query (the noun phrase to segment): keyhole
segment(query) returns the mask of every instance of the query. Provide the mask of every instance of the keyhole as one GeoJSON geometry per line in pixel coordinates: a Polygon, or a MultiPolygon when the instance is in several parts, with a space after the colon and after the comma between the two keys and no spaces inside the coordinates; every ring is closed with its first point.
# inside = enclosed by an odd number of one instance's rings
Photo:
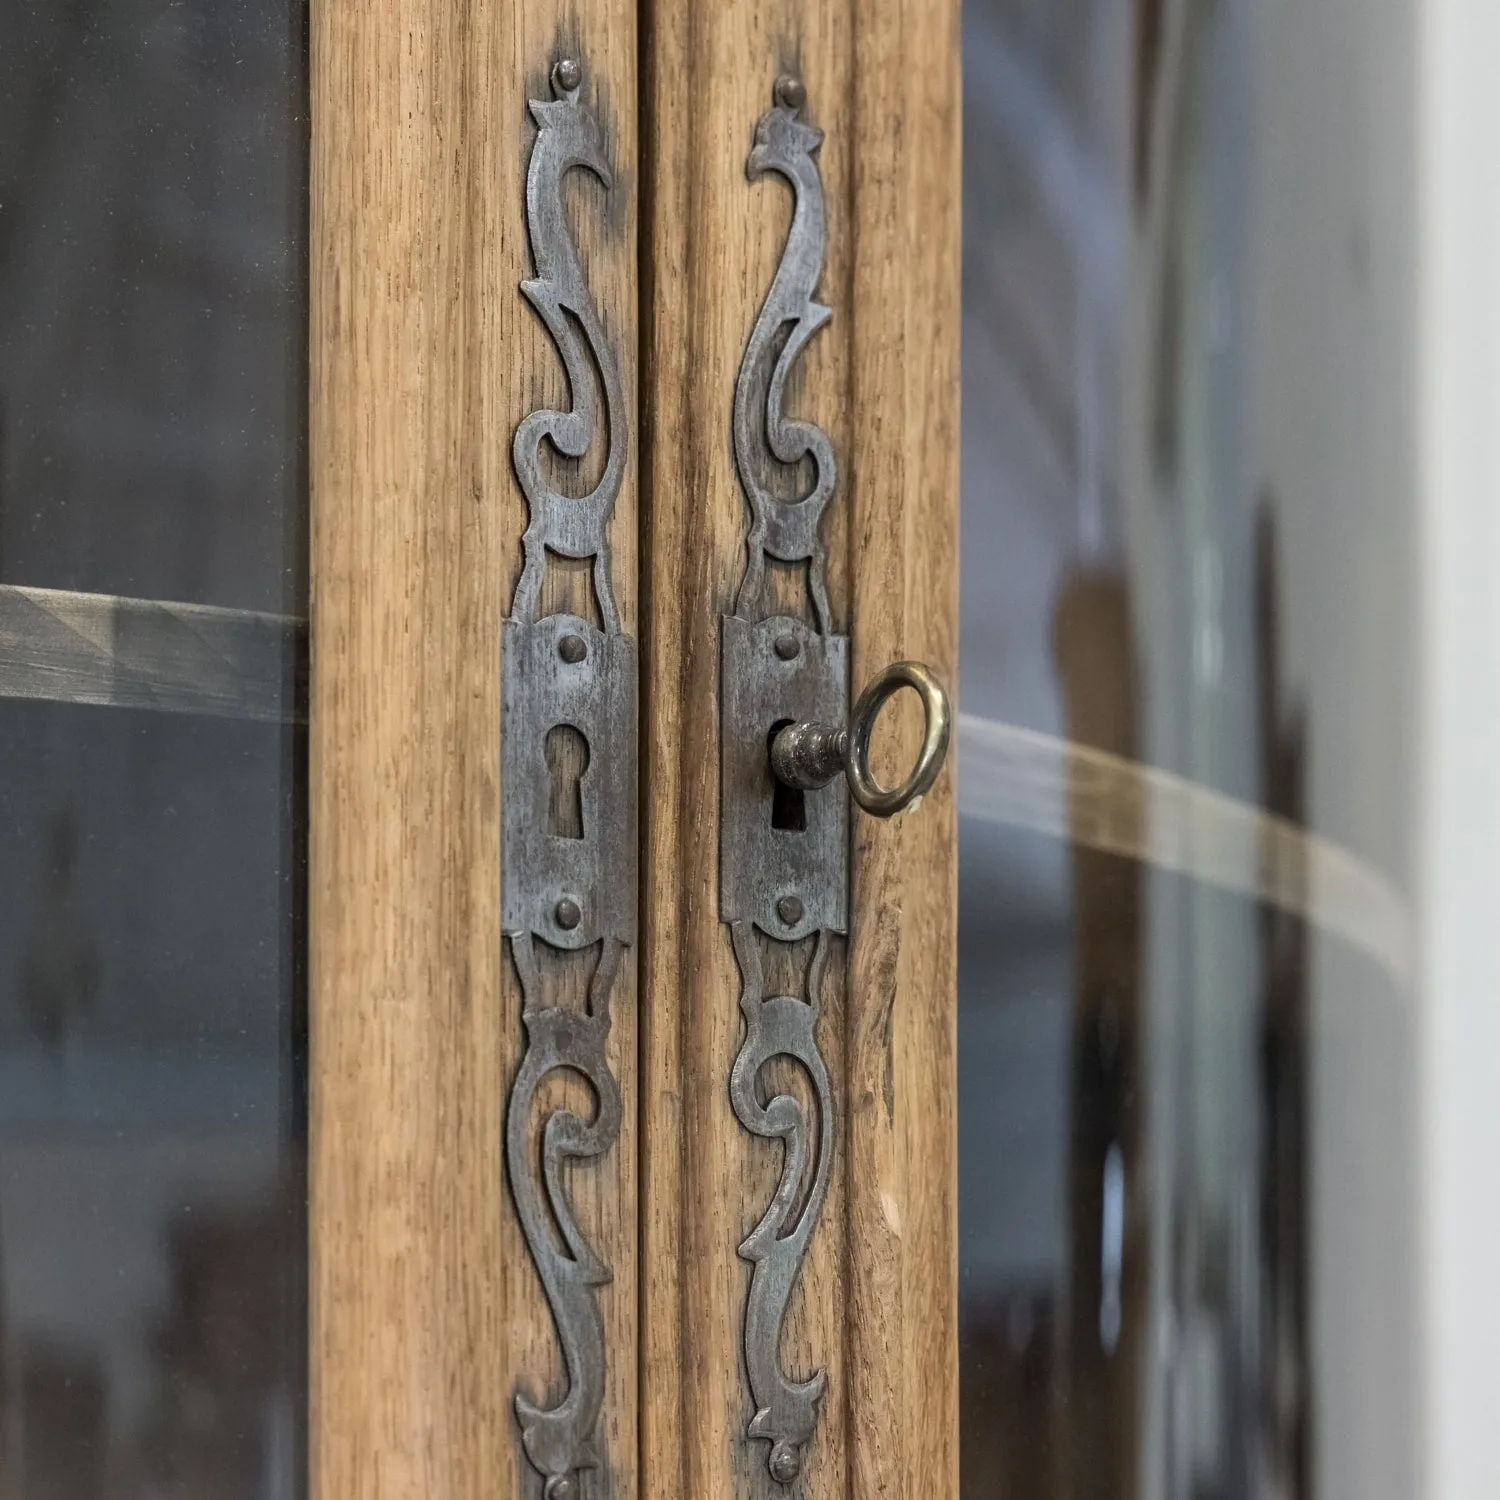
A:
{"type": "Polygon", "coordinates": [[[584,735],[573,725],[559,724],[548,731],[544,744],[544,750],[550,777],[548,816],[548,830],[551,836],[581,840],[584,836],[581,783],[590,761],[590,750],[584,735]]]}
{"type": "MultiPolygon", "coordinates": [[[[771,814],[772,829],[783,831],[805,832],[807,827],[805,791],[786,785],[773,776],[773,792],[771,814]]],[[[794,721],[785,718],[773,725],[767,736],[767,752],[769,757],[771,743],[779,732],[794,721]]]]}

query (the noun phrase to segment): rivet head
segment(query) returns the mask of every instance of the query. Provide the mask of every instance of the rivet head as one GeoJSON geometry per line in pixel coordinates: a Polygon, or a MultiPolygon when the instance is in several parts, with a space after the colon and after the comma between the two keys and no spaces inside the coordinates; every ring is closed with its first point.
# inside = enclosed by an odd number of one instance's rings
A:
{"type": "MultiPolygon", "coordinates": [[[[579,88],[582,80],[581,64],[575,59],[566,58],[559,61],[554,68],[553,76],[556,83],[563,91],[570,92],[579,88]]],[[[563,1497],[563,1500],[570,1500],[570,1497],[563,1497]]],[[[554,1500],[549,1494],[548,1500],[554,1500]]]]}
{"type": "Polygon", "coordinates": [[[797,658],[801,650],[801,644],[798,638],[790,633],[785,633],[775,639],[773,648],[777,657],[783,661],[791,661],[797,658]]]}
{"type": "Polygon", "coordinates": [[[587,653],[587,646],[583,638],[575,634],[570,633],[561,637],[558,646],[559,654],[564,662],[571,664],[576,664],[582,661],[587,653]]]}
{"type": "Polygon", "coordinates": [[[794,111],[800,111],[806,101],[806,90],[803,81],[794,75],[786,74],[778,78],[775,87],[775,97],[781,105],[794,111]]]}
{"type": "Polygon", "coordinates": [[[564,897],[556,905],[554,915],[558,927],[565,931],[571,931],[578,927],[582,916],[581,910],[577,902],[570,898],[564,897]]]}
{"type": "Polygon", "coordinates": [[[577,1478],[571,1474],[554,1476],[547,1480],[544,1492],[544,1500],[578,1500],[579,1491],[577,1478]]]}
{"type": "Polygon", "coordinates": [[[781,898],[777,904],[777,914],[783,924],[788,927],[794,927],[802,921],[805,909],[802,900],[792,894],[781,898]]]}
{"type": "Polygon", "coordinates": [[[800,1472],[800,1453],[797,1447],[785,1439],[776,1443],[771,1452],[768,1462],[769,1472],[774,1480],[782,1484],[788,1484],[797,1478],[800,1472]]]}

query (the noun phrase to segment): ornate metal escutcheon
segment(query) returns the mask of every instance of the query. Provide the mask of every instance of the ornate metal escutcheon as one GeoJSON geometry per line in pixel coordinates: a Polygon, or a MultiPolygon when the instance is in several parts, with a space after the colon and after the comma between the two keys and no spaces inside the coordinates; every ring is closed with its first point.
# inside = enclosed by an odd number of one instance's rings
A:
{"type": "Polygon", "coordinates": [[[780,1350],[787,1307],[827,1195],[839,1130],[833,1090],[815,1034],[830,935],[847,929],[848,802],[839,786],[779,806],[767,750],[771,732],[802,719],[840,718],[847,693],[847,641],[832,632],[820,522],[838,481],[830,437],[812,423],[787,418],[782,405],[790,370],[832,312],[816,300],[827,238],[822,183],[816,159],[823,133],[804,121],[805,92],[799,79],[783,76],[775,85],[774,103],[758,122],[746,172],[751,182],[773,172],[790,185],[795,204],[783,256],[744,353],[736,388],[733,423],[734,456],[750,514],[746,562],[733,613],[721,622],[722,773],[721,918],[729,924],[740,975],[744,1036],[729,1082],[732,1106],[745,1130],[782,1144],[781,1178],[766,1212],[739,1252],[753,1266],[744,1315],[744,1357],[754,1410],[747,1435],[769,1442],[768,1469],[775,1480],[788,1484],[800,1474],[804,1448],[813,1435],[826,1382],[822,1371],[796,1382],[782,1368],[780,1350]],[[759,935],[783,943],[815,937],[805,996],[765,994],[759,935]],[[767,558],[806,566],[811,621],[768,612],[767,558]],[[786,1093],[763,1099],[761,1071],[778,1055],[792,1059],[806,1072],[820,1119],[815,1132],[801,1102],[786,1093]],[[803,460],[812,461],[812,489],[802,497],[780,498],[803,460]]]}
{"type": "Polygon", "coordinates": [[[839,1140],[835,1095],[816,1036],[831,939],[848,927],[849,807],[844,778],[861,808],[886,818],[917,804],[938,774],[948,745],[951,714],[946,694],[925,667],[903,661],[876,676],[848,718],[848,639],[834,632],[827,589],[827,552],[820,528],[839,476],[832,442],[817,425],[785,416],[783,400],[793,366],[832,311],[815,300],[825,255],[826,223],[818,154],[824,134],[804,120],[805,88],[798,78],[783,75],[775,84],[773,106],[760,117],[746,168],[751,182],[773,172],[789,184],[795,204],[783,255],[741,360],[733,416],[734,453],[750,516],[746,562],[733,613],[721,621],[721,918],[729,925],[740,975],[744,1035],[730,1078],[731,1105],[745,1130],[782,1146],[780,1179],[765,1213],[739,1250],[752,1267],[743,1323],[744,1363],[754,1410],[746,1434],[768,1442],[767,1467],[774,1481],[789,1485],[800,1475],[827,1382],[822,1372],[794,1381],[780,1363],[787,1307],[825,1203],[839,1140]],[[883,788],[870,771],[870,733],[883,703],[902,687],[914,689],[923,702],[927,728],[918,761],[901,787],[883,788]],[[765,994],[763,948],[812,938],[805,996],[765,994]],[[810,621],[773,610],[767,560],[805,569],[810,621]],[[793,1060],[807,1077],[818,1116],[816,1131],[801,1102],[787,1093],[764,1098],[762,1071],[777,1056],[793,1060]],[[812,488],[797,495],[796,477],[810,460],[812,488]]]}
{"type": "Polygon", "coordinates": [[[561,1398],[547,1407],[518,1390],[514,1401],[524,1450],[543,1480],[544,1500],[581,1500],[584,1473],[603,1463],[597,1437],[604,1394],[607,1350],[597,1291],[612,1273],[580,1231],[564,1182],[568,1160],[600,1157],[618,1142],[622,1102],[607,1060],[611,994],[623,953],[636,937],[637,671],[636,642],[623,632],[613,589],[609,529],[627,458],[626,415],[616,360],[593,302],[562,208],[563,179],[574,168],[590,173],[609,189],[613,179],[596,118],[580,100],[583,67],[567,58],[551,69],[552,98],[529,105],[538,129],[526,179],[526,214],[535,275],[520,288],[545,324],[565,365],[573,409],[534,411],[514,431],[513,464],[529,508],[523,567],[502,636],[502,926],[520,982],[527,1046],[511,1091],[506,1124],[506,1161],[514,1202],[555,1323],[567,1382],[561,1398]],[[570,559],[591,559],[601,627],[570,613],[538,617],[548,552],[570,559]],[[562,1069],[586,1079],[597,1101],[592,1121],[560,1108],[542,1124],[541,1152],[533,1152],[531,1119],[542,1080],[562,1069]],[[565,458],[581,459],[601,431],[609,443],[602,475],[588,495],[564,495],[550,484],[541,459],[544,442],[565,458]],[[561,1006],[550,999],[546,973],[554,959],[598,946],[586,1009],[561,1006]],[[559,826],[555,758],[559,735],[575,745],[575,820],[559,826]]]}

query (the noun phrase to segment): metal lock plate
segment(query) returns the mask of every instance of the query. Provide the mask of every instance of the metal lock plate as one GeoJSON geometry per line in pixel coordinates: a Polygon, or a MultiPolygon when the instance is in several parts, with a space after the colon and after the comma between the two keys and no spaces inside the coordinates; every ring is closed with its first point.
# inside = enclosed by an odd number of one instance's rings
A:
{"type": "Polygon", "coordinates": [[[502,854],[502,926],[507,937],[531,934],[562,950],[580,950],[607,936],[633,944],[636,926],[637,773],[636,769],[637,651],[632,637],[606,634],[576,616],[555,614],[530,624],[508,619],[503,626],[502,777],[506,806],[502,854]],[[547,755],[548,736],[560,725],[577,730],[589,752],[580,781],[581,837],[566,837],[549,830],[554,774],[547,755]]]}
{"type": "Polygon", "coordinates": [[[777,796],[768,755],[770,735],[786,724],[806,718],[841,722],[847,711],[847,638],[820,634],[795,618],[775,617],[753,623],[731,616],[722,620],[721,918],[726,922],[750,921],[776,939],[795,940],[820,930],[847,931],[847,866],[849,799],[842,777],[820,790],[777,796]]]}

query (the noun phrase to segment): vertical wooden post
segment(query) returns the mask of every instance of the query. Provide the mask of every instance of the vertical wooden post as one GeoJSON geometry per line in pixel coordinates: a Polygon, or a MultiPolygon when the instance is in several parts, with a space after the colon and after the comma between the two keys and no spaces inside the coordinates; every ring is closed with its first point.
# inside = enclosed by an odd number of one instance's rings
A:
{"type": "MultiPolygon", "coordinates": [[[[523,212],[531,98],[547,98],[551,63],[578,55],[616,172],[611,196],[581,188],[570,202],[573,228],[635,412],[635,9],[631,0],[594,0],[581,16],[561,0],[325,0],[313,7],[312,330],[311,1066],[311,1471],[315,1500],[494,1500],[540,1489],[519,1448],[512,1399],[519,1380],[536,1396],[557,1383],[553,1325],[509,1202],[501,1146],[505,1097],[522,1048],[519,996],[499,936],[499,644],[526,516],[509,457],[515,423],[540,404],[567,405],[568,390],[556,349],[517,288],[532,273],[523,212]]],[[[605,1445],[613,1498],[635,1495],[635,989],[633,969],[616,988],[612,1062],[625,1099],[625,1128],[614,1152],[574,1173],[580,1220],[615,1272],[602,1296],[610,1350],[605,1445]]],[[[614,519],[615,579],[628,630],[635,628],[635,455],[614,519]]]]}
{"type": "MultiPolygon", "coordinates": [[[[958,1495],[956,967],[957,823],[951,773],[915,813],[884,824],[863,816],[855,820],[847,1024],[848,1339],[851,1499],[958,1495]]],[[[958,558],[961,95],[958,4],[892,0],[856,8],[853,79],[855,132],[852,203],[850,534],[852,670],[856,687],[896,658],[925,660],[956,691],[958,558]]],[[[909,714],[900,736],[908,761],[917,726],[909,714]]]]}
{"type": "MultiPolygon", "coordinates": [[[[765,1444],[748,1442],[739,1327],[748,1271],[735,1249],[763,1210],[780,1164],[775,1148],[745,1135],[732,1115],[727,1081],[739,1038],[739,976],[718,911],[719,626],[744,565],[745,506],[731,456],[729,417],[740,359],[784,245],[790,200],[778,181],[746,182],[745,160],[777,74],[794,71],[806,81],[808,119],[827,133],[819,157],[826,192],[828,251],[820,295],[834,315],[803,356],[789,409],[830,432],[843,476],[826,518],[835,624],[853,633],[856,685],[900,656],[925,658],[951,683],[956,671],[959,241],[958,5],[840,0],[653,0],[645,33],[644,294],[646,493],[643,509],[647,705],[643,965],[643,1461],[656,1493],[782,1495],[765,1471],[765,1444]]],[[[944,778],[917,816],[891,826],[863,823],[856,836],[849,977],[830,975],[819,1039],[843,1097],[841,1171],[814,1238],[783,1344],[785,1363],[800,1377],[825,1369],[829,1388],[801,1482],[803,1494],[957,1496],[955,969],[956,861],[951,779],[944,778]]]]}
{"type": "MultiPolygon", "coordinates": [[[[827,134],[819,155],[829,222],[822,299],[835,307],[834,320],[805,351],[789,409],[829,431],[843,463],[847,452],[848,170],[854,149],[849,80],[849,8],[845,0],[766,5],[763,0],[657,0],[651,7],[643,64],[646,116],[644,251],[647,493],[643,547],[647,705],[644,757],[645,901],[643,911],[643,1464],[658,1494],[770,1498],[785,1493],[766,1472],[767,1444],[744,1437],[751,1409],[742,1369],[741,1330],[749,1268],[737,1250],[775,1193],[780,1148],[748,1136],[732,1113],[728,1081],[740,1038],[740,976],[719,911],[719,631],[745,567],[746,509],[731,450],[730,421],[740,360],[786,243],[792,198],[782,178],[747,181],[746,160],[779,73],[795,72],[806,82],[808,120],[827,134]]],[[[799,1378],[825,1370],[829,1388],[800,1484],[805,1494],[839,1493],[844,1471],[842,1182],[835,1180],[792,1302],[782,1357],[799,1378]]],[[[841,494],[829,510],[830,589],[839,626],[848,620],[843,539],[847,508],[841,494]]],[[[841,1078],[842,974],[829,976],[818,1038],[834,1079],[841,1078]]]]}

